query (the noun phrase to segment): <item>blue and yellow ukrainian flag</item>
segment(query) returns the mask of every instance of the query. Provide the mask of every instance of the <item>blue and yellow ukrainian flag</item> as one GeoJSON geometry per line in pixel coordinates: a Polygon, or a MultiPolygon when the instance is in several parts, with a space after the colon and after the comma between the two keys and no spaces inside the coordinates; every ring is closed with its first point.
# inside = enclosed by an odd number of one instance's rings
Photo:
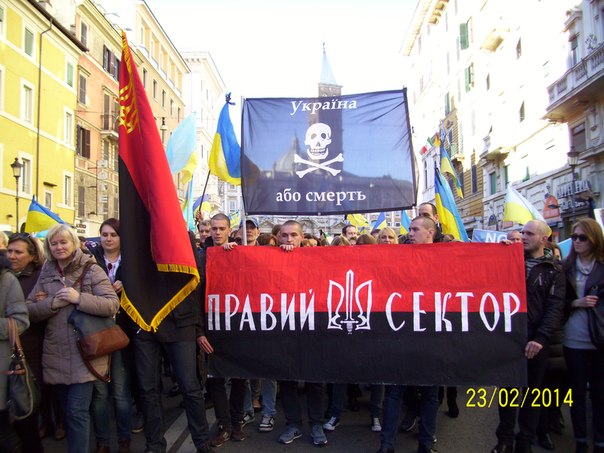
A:
{"type": "Polygon", "coordinates": [[[63,224],[65,223],[59,216],[37,202],[34,196],[29,207],[25,227],[25,232],[31,233],[34,232],[39,232],[47,230],[57,224],[63,224]]]}
{"type": "Polygon", "coordinates": [[[356,213],[358,214],[348,214],[347,217],[348,222],[352,225],[356,226],[359,230],[359,233],[363,231],[369,226],[369,222],[366,217],[361,214],[356,213]]]}
{"type": "Polygon", "coordinates": [[[384,212],[381,212],[376,220],[373,225],[372,230],[373,231],[377,229],[382,229],[386,227],[387,225],[386,217],[384,212]]]}
{"type": "Polygon", "coordinates": [[[410,225],[411,224],[411,220],[405,210],[404,209],[401,213],[401,221],[400,234],[408,234],[410,225]]]}
{"type": "Polygon", "coordinates": [[[442,173],[450,173],[453,177],[458,196],[463,199],[463,191],[457,174],[454,168],[450,157],[448,153],[445,148],[444,144],[441,144],[440,149],[441,158],[440,167],[442,173]]]}
{"type": "Polygon", "coordinates": [[[226,103],[222,109],[218,120],[217,129],[211,149],[209,161],[209,171],[222,180],[235,185],[241,185],[241,165],[240,167],[241,151],[240,146],[237,141],[229,114],[229,109],[230,94],[228,94],[226,103]]]}
{"type": "Polygon", "coordinates": [[[230,222],[230,226],[233,230],[234,229],[239,227],[241,221],[240,216],[240,211],[235,211],[237,212],[234,212],[229,215],[230,222]]]}
{"type": "Polygon", "coordinates": [[[211,212],[211,206],[209,202],[209,195],[205,194],[202,198],[201,195],[195,202],[193,205],[193,210],[199,209],[206,212],[211,212]]]}
{"type": "Polygon", "coordinates": [[[455,204],[454,198],[448,183],[435,165],[435,202],[440,223],[444,234],[449,234],[453,235],[455,239],[468,242],[469,240],[461,218],[455,204]]]}
{"type": "Polygon", "coordinates": [[[198,165],[196,149],[196,117],[195,113],[191,113],[187,118],[183,120],[173,132],[168,141],[166,148],[166,154],[171,173],[174,175],[180,172],[181,176],[180,183],[184,185],[192,180],[193,174],[198,165]]]}

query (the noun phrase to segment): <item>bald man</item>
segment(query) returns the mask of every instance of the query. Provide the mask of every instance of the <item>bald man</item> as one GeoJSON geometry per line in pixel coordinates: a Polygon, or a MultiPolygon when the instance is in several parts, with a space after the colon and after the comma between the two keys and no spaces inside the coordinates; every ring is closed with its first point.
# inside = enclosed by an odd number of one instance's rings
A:
{"type": "MultiPolygon", "coordinates": [[[[551,229],[544,221],[532,220],[525,224],[521,233],[525,259],[527,313],[528,323],[528,341],[524,349],[524,354],[527,360],[528,389],[541,386],[545,375],[548,355],[548,341],[560,326],[562,320],[565,292],[565,279],[560,263],[545,254],[545,249],[551,229]]],[[[499,423],[496,433],[499,442],[490,453],[531,453],[531,445],[535,437],[539,416],[539,409],[527,404],[518,411],[516,407],[499,406],[499,423]],[[515,434],[516,420],[520,430],[515,434]]]]}

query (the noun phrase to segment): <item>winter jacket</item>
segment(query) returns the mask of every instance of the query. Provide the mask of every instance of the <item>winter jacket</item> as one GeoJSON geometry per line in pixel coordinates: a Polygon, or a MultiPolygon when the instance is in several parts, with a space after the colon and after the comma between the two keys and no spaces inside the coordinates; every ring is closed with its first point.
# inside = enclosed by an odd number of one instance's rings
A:
{"type": "Polygon", "coordinates": [[[8,317],[14,318],[20,334],[29,326],[28,312],[24,302],[23,292],[15,276],[7,269],[0,271],[0,410],[5,410],[7,406],[7,377],[4,373],[9,367],[11,359],[11,349],[9,341],[8,317]]]}
{"type": "Polygon", "coordinates": [[[535,341],[544,346],[548,345],[550,339],[561,326],[564,308],[565,290],[565,277],[560,263],[548,257],[542,257],[533,267],[528,274],[526,282],[528,326],[528,341],[535,341]]]}
{"type": "MultiPolygon", "coordinates": [[[[39,382],[43,382],[42,371],[42,355],[43,341],[46,321],[40,322],[31,322],[29,327],[21,336],[21,343],[29,365],[36,378],[39,382]]],[[[36,283],[38,279],[41,270],[41,266],[37,268],[33,263],[29,263],[21,272],[15,274],[23,291],[24,296],[27,297],[36,283]]]]}
{"type": "MultiPolygon", "coordinates": [[[[42,361],[44,382],[48,384],[71,384],[88,382],[96,379],[83,362],[77,347],[76,335],[72,325],[67,322],[72,310],[79,310],[93,315],[109,317],[116,314],[119,304],[117,296],[107,276],[92,257],[83,253],[80,249],[76,249],[73,259],[63,270],[66,287],[71,287],[80,276],[86,263],[91,262],[96,263],[89,267],[80,284],[75,288],[80,294],[79,304],[72,304],[56,309],[51,308],[51,303],[58,290],[65,287],[55,261],[47,261],[42,268],[38,281],[26,301],[32,321],[47,320],[44,340],[42,361]],[[46,298],[38,302],[34,296],[40,291],[46,293],[46,298]]],[[[91,361],[92,365],[99,374],[105,374],[108,366],[108,357],[100,357],[91,361]]]]}

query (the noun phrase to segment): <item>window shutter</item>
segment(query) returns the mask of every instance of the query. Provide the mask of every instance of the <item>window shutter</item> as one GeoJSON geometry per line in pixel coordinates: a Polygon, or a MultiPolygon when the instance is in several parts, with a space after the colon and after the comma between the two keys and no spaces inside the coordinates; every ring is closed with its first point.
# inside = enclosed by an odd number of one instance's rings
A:
{"type": "Polygon", "coordinates": [[[460,48],[463,50],[468,48],[469,46],[468,33],[468,25],[467,23],[463,23],[461,24],[460,25],[460,48]]]}

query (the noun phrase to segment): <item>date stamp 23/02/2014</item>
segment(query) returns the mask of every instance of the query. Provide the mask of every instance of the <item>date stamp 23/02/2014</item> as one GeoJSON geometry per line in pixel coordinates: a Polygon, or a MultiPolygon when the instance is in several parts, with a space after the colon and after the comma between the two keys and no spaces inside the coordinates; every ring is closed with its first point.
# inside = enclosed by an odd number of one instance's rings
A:
{"type": "Polygon", "coordinates": [[[469,387],[466,392],[468,399],[466,403],[466,407],[473,408],[489,408],[493,406],[522,408],[525,407],[559,407],[565,405],[571,407],[573,402],[571,389],[529,388],[524,389],[518,388],[495,387],[469,387]]]}

